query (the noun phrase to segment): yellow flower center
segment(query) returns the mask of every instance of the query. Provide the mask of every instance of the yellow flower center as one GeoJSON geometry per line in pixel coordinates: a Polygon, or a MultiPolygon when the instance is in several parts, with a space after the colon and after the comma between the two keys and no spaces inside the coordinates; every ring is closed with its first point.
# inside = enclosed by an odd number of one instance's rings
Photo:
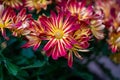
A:
{"type": "Polygon", "coordinates": [[[41,3],[46,3],[46,0],[40,0],[41,3]]]}
{"type": "Polygon", "coordinates": [[[63,30],[59,30],[59,29],[55,31],[54,36],[58,39],[64,38],[63,37],[64,33],[63,30]]]}
{"type": "Polygon", "coordinates": [[[0,18],[0,28],[3,28],[5,26],[2,20],[0,18]]]}

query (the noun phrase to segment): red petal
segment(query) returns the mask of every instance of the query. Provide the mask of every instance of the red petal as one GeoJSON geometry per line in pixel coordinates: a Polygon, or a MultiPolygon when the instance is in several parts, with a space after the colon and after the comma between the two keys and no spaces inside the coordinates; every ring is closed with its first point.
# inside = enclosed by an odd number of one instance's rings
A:
{"type": "Polygon", "coordinates": [[[66,39],[63,39],[63,44],[64,42],[65,47],[69,49],[73,47],[72,46],[66,39]]]}
{"type": "Polygon", "coordinates": [[[112,51],[114,54],[117,50],[117,46],[114,45],[110,48],[112,48],[112,51]]]}
{"type": "Polygon", "coordinates": [[[1,27],[1,32],[3,37],[7,40],[9,40],[9,39],[6,35],[6,31],[2,28],[1,27]]]}
{"type": "Polygon", "coordinates": [[[68,56],[68,66],[71,68],[73,64],[73,58],[72,53],[69,53],[68,56]]]}
{"type": "Polygon", "coordinates": [[[56,40],[53,38],[44,46],[43,50],[47,51],[48,50],[53,46],[56,44],[56,40]]]}
{"type": "Polygon", "coordinates": [[[58,41],[58,48],[60,55],[61,56],[65,56],[67,54],[65,48],[66,47],[64,47],[62,42],[58,41]]]}
{"type": "Polygon", "coordinates": [[[24,16],[26,13],[26,9],[24,7],[19,13],[18,15],[20,16],[24,16]]]}
{"type": "Polygon", "coordinates": [[[89,47],[89,43],[87,42],[83,42],[79,45],[83,48],[88,48],[89,47]]]}
{"type": "Polygon", "coordinates": [[[30,42],[28,42],[22,46],[20,47],[24,48],[27,48],[33,46],[30,42]]]}
{"type": "Polygon", "coordinates": [[[52,51],[52,58],[55,60],[57,60],[59,56],[59,52],[57,46],[55,46],[52,51]]]}
{"type": "Polygon", "coordinates": [[[35,50],[36,51],[40,45],[42,43],[41,42],[37,43],[35,46],[34,44],[33,50],[35,50]]]}
{"type": "Polygon", "coordinates": [[[49,57],[51,55],[51,51],[53,50],[49,49],[50,50],[46,51],[46,55],[49,57]]]}

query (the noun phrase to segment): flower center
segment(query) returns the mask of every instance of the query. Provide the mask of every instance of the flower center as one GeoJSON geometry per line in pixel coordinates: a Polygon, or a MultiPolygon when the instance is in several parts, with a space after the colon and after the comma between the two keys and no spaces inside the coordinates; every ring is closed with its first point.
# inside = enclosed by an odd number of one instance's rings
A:
{"type": "Polygon", "coordinates": [[[4,24],[2,20],[0,18],[0,28],[3,28],[4,26],[4,24]]]}
{"type": "Polygon", "coordinates": [[[54,34],[54,36],[58,39],[64,38],[63,37],[64,33],[63,30],[56,30],[54,34]]]}

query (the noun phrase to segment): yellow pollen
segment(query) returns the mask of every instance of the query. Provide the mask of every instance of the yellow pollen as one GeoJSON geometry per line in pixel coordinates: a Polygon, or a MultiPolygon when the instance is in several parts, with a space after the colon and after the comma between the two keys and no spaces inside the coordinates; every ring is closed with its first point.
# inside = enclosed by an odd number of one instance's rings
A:
{"type": "Polygon", "coordinates": [[[54,36],[58,39],[64,38],[63,37],[64,33],[63,30],[56,30],[54,34],[54,36]]]}

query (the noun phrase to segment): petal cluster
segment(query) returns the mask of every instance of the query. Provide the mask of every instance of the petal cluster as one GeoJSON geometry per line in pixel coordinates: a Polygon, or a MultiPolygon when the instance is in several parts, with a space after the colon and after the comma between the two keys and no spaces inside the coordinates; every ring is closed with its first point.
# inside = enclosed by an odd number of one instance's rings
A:
{"type": "Polygon", "coordinates": [[[63,58],[67,59],[69,68],[70,67],[72,67],[73,63],[75,57],[79,59],[85,58],[81,55],[81,51],[83,54],[83,52],[87,54],[90,50],[91,46],[92,40],[106,40],[106,42],[113,53],[120,52],[120,8],[119,10],[120,5],[115,1],[117,0],[94,0],[94,4],[89,0],[1,0],[0,3],[0,31],[3,37],[8,40],[8,38],[6,34],[6,29],[8,29],[12,34],[12,36],[22,38],[22,39],[27,42],[22,46],[24,48],[33,47],[33,50],[38,50],[41,45],[42,43],[42,51],[44,51],[47,56],[51,57],[55,60],[56,60],[62,57],[63,58]],[[44,14],[46,14],[47,11],[49,14],[49,16],[44,14]],[[34,11],[36,15],[34,17],[34,11]],[[51,8],[48,7],[50,4],[51,8]],[[37,17],[37,19],[33,19],[37,17]],[[42,42],[44,43],[43,45],[42,42]]]}
{"type": "Polygon", "coordinates": [[[102,0],[98,0],[100,1],[96,1],[96,9],[100,9],[98,10],[102,9],[102,11],[103,11],[105,16],[103,22],[105,24],[108,31],[108,37],[107,41],[109,45],[111,50],[112,50],[113,53],[119,52],[120,46],[120,11],[119,6],[120,6],[116,0],[104,0],[106,1],[102,0]]]}
{"type": "Polygon", "coordinates": [[[37,11],[38,14],[41,10],[41,9],[45,9],[46,10],[47,9],[47,5],[50,4],[51,4],[52,0],[26,0],[25,5],[25,7],[29,7],[27,8],[32,11],[36,9],[37,11]]]}
{"type": "Polygon", "coordinates": [[[0,0],[3,2],[1,3],[7,6],[11,6],[10,7],[19,9],[22,5],[23,6],[22,0],[0,0]]]}
{"type": "Polygon", "coordinates": [[[10,26],[12,23],[11,24],[12,20],[12,19],[14,15],[14,11],[12,10],[10,9],[12,8],[7,8],[5,9],[3,5],[0,5],[0,30],[1,32],[3,37],[8,40],[8,37],[6,35],[6,31],[5,30],[6,28],[10,28],[10,26]]]}
{"type": "Polygon", "coordinates": [[[41,22],[41,23],[45,28],[47,32],[49,42],[48,40],[48,42],[43,49],[44,51],[45,49],[46,53],[50,56],[51,54],[53,59],[58,59],[58,57],[65,56],[67,53],[67,49],[70,49],[72,46],[74,42],[74,41],[71,35],[70,34],[70,33],[78,28],[75,24],[74,26],[74,24],[76,20],[75,21],[73,17],[72,19],[70,15],[65,16],[63,13],[59,13],[57,16],[54,12],[52,12],[50,17],[48,18],[44,16],[40,18],[41,22]]]}

